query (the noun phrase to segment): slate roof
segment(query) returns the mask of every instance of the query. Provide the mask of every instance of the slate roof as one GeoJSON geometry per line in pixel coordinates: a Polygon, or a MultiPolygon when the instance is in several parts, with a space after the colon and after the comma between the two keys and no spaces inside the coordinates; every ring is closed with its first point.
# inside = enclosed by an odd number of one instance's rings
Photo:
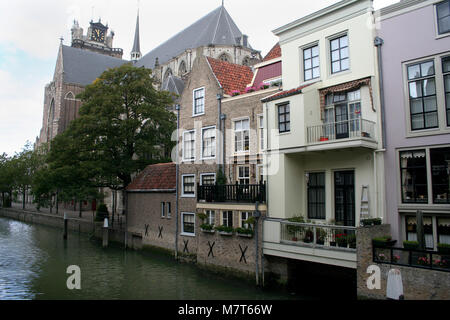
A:
{"type": "Polygon", "coordinates": [[[63,61],[64,81],[65,83],[76,84],[84,86],[91,84],[96,79],[105,71],[110,68],[118,67],[128,62],[128,61],[113,57],[81,49],[63,45],[62,50],[63,61]]]}
{"type": "Polygon", "coordinates": [[[237,90],[241,92],[244,92],[246,88],[252,81],[253,77],[253,73],[251,67],[231,63],[207,57],[207,61],[211,67],[212,71],[222,87],[224,91],[224,94],[231,95],[231,91],[237,90]]]}
{"type": "Polygon", "coordinates": [[[171,76],[167,77],[162,85],[161,90],[166,91],[168,91],[174,93],[178,95],[181,95],[184,89],[185,85],[184,81],[176,76],[170,75],[171,76]]]}
{"type": "Polygon", "coordinates": [[[132,52],[135,52],[140,53],[140,40],[139,23],[139,14],[138,12],[136,26],[135,35],[132,52]]]}
{"type": "Polygon", "coordinates": [[[144,66],[153,70],[155,63],[157,57],[160,64],[164,64],[170,60],[183,52],[187,49],[193,49],[202,46],[206,46],[211,44],[218,45],[234,45],[239,44],[237,38],[241,38],[243,35],[223,5],[219,7],[171,38],[147,54],[136,63],[138,67],[144,66]]]}
{"type": "Polygon", "coordinates": [[[128,191],[133,192],[153,192],[159,192],[163,191],[170,192],[174,192],[176,188],[176,163],[163,163],[161,164],[149,165],[134,179],[126,189],[128,191]]]}
{"type": "Polygon", "coordinates": [[[263,60],[263,62],[265,62],[273,59],[280,58],[282,55],[281,48],[278,42],[269,52],[263,60]]]}

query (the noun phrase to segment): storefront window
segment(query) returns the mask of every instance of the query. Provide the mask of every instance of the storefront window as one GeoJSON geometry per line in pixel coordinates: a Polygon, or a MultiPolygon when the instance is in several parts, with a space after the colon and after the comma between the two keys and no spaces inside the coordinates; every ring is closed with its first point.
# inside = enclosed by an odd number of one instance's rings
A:
{"type": "Polygon", "coordinates": [[[450,203],[450,148],[441,148],[437,149],[430,149],[431,163],[432,176],[433,198],[433,203],[438,204],[446,204],[450,203]]]}

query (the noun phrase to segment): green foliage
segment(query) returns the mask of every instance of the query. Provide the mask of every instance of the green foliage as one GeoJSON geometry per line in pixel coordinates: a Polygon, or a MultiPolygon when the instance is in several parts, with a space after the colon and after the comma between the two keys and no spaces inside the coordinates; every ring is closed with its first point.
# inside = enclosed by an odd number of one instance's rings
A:
{"type": "Polygon", "coordinates": [[[246,221],[245,219],[244,223],[250,225],[255,225],[256,223],[256,218],[253,216],[249,217],[246,221]]]}
{"type": "MultiPolygon", "coordinates": [[[[290,225],[286,225],[288,233],[293,234],[294,234],[303,230],[305,228],[301,226],[290,225]]],[[[302,216],[299,216],[287,219],[290,222],[301,223],[305,223],[304,217],[302,216]]]]}
{"type": "Polygon", "coordinates": [[[96,214],[95,222],[96,221],[98,221],[103,222],[105,218],[107,218],[109,217],[109,213],[106,205],[104,204],[100,204],[97,209],[96,214]]]}
{"type": "Polygon", "coordinates": [[[216,226],[215,229],[216,230],[220,232],[232,233],[235,230],[231,227],[223,226],[223,225],[221,226],[216,226]]]}
{"type": "Polygon", "coordinates": [[[438,243],[437,248],[438,248],[438,252],[442,254],[450,254],[450,244],[440,243],[438,243]]]}
{"type": "Polygon", "coordinates": [[[376,218],[372,219],[363,219],[362,218],[361,223],[363,226],[380,225],[382,224],[382,219],[380,218],[376,218]]]}
{"type": "Polygon", "coordinates": [[[227,183],[227,179],[225,175],[222,170],[219,169],[217,172],[216,177],[216,184],[219,185],[226,185],[227,183]]]}
{"type": "Polygon", "coordinates": [[[212,231],[214,227],[213,225],[207,224],[203,224],[199,227],[203,230],[208,231],[212,231]]]}
{"type": "Polygon", "coordinates": [[[405,249],[418,249],[419,247],[419,242],[417,241],[405,241],[407,240],[403,241],[403,245],[405,249]]]}
{"type": "Polygon", "coordinates": [[[245,228],[236,228],[234,231],[239,234],[248,235],[252,235],[254,234],[254,230],[245,228]]]}
{"type": "Polygon", "coordinates": [[[204,213],[197,213],[198,218],[202,220],[203,222],[206,218],[207,220],[207,215],[204,213]]]}

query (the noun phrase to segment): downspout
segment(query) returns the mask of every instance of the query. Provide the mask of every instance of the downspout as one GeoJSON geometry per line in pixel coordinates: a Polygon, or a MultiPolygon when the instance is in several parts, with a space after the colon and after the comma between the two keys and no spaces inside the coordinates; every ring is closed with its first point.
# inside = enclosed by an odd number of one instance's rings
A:
{"type": "Polygon", "coordinates": [[[260,219],[259,219],[261,216],[261,212],[257,209],[259,209],[259,204],[258,200],[255,204],[255,213],[254,215],[256,219],[255,232],[255,269],[256,281],[256,285],[259,286],[259,257],[260,259],[259,250],[259,239],[258,235],[259,223],[258,223],[260,219]]]}
{"type": "Polygon", "coordinates": [[[220,143],[221,147],[219,151],[218,160],[219,158],[218,169],[223,173],[221,174],[225,175],[224,164],[225,166],[225,142],[223,129],[222,122],[223,118],[222,111],[222,96],[219,92],[216,97],[217,97],[218,105],[218,127],[220,139],[220,143]]]}
{"type": "MultiPolygon", "coordinates": [[[[264,152],[263,161],[263,170],[265,170],[266,176],[265,186],[266,190],[266,215],[262,218],[261,225],[262,223],[261,229],[262,237],[264,237],[264,222],[267,217],[269,217],[269,178],[267,162],[269,146],[269,142],[268,113],[268,104],[264,103],[266,111],[264,118],[265,118],[265,137],[266,147],[264,152]]],[[[262,248],[261,257],[261,263],[262,283],[263,288],[265,284],[265,269],[263,249],[262,248]]]]}
{"type": "Polygon", "coordinates": [[[176,154],[176,162],[175,160],[176,168],[176,209],[175,207],[176,215],[175,238],[175,258],[177,261],[178,257],[178,242],[179,220],[179,142],[180,112],[180,106],[178,103],[175,107],[175,108],[177,112],[177,133],[176,154]]]}

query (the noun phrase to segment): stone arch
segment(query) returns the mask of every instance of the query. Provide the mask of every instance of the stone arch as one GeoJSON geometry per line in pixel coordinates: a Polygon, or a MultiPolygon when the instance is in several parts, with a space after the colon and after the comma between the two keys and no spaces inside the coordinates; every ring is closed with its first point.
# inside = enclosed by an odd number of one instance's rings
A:
{"type": "Polygon", "coordinates": [[[232,63],[232,59],[230,55],[226,53],[222,53],[218,58],[219,60],[227,62],[232,63]]]}
{"type": "Polygon", "coordinates": [[[167,79],[167,78],[173,74],[172,70],[170,69],[172,68],[167,68],[164,74],[163,80],[162,83],[164,83],[167,79]]]}
{"type": "Polygon", "coordinates": [[[68,100],[73,100],[75,99],[75,95],[70,91],[65,95],[65,99],[68,100]]]}
{"type": "Polygon", "coordinates": [[[187,73],[187,69],[186,64],[184,60],[182,60],[179,67],[179,75],[181,76],[187,73]]]}

